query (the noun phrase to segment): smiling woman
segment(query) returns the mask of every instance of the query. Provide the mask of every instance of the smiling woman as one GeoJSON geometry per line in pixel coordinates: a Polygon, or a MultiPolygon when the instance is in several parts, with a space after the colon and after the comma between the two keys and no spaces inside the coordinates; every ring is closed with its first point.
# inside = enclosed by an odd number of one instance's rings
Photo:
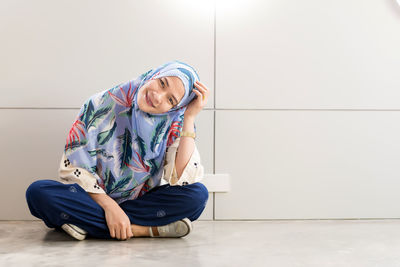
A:
{"type": "Polygon", "coordinates": [[[125,240],[135,236],[170,237],[182,237],[190,233],[192,229],[191,222],[197,219],[204,209],[208,198],[208,189],[199,182],[204,176],[204,168],[200,162],[200,156],[195,145],[194,119],[207,102],[208,89],[201,83],[195,70],[187,64],[177,61],[171,61],[138,76],[134,79],[98,93],[89,98],[82,106],[69,132],[59,168],[60,181],[48,180],[39,180],[30,185],[25,195],[31,214],[41,219],[51,228],[61,228],[78,240],[84,240],[87,234],[99,238],[114,238],[125,240]]]}
{"type": "Polygon", "coordinates": [[[138,105],[139,109],[145,112],[153,114],[159,114],[164,113],[168,111],[178,105],[183,98],[185,93],[185,89],[183,83],[178,77],[170,76],[160,78],[148,80],[140,89],[138,93],[138,105]]]}

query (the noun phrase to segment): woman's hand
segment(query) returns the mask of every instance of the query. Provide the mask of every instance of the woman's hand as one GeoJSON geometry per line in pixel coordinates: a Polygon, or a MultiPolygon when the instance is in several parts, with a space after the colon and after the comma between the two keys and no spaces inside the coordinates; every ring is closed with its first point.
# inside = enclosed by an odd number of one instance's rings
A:
{"type": "Polygon", "coordinates": [[[207,87],[202,83],[200,81],[196,81],[194,85],[196,89],[192,90],[196,93],[197,97],[197,98],[193,99],[188,105],[184,115],[186,117],[192,116],[190,117],[196,117],[206,104],[208,99],[209,91],[207,87]]]}
{"type": "Polygon", "coordinates": [[[104,209],[108,228],[109,228],[110,234],[112,238],[116,238],[122,240],[130,239],[133,235],[129,218],[123,210],[118,204],[114,205],[111,205],[104,209]]]}

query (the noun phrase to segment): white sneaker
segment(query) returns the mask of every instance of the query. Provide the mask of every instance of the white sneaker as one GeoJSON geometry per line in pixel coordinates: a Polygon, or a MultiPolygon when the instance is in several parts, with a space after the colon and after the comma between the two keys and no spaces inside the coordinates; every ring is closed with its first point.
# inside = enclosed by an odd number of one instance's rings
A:
{"type": "Polygon", "coordinates": [[[155,226],[149,227],[151,237],[183,237],[187,235],[192,231],[193,227],[191,222],[188,218],[184,218],[184,219],[162,226],[155,226]]]}
{"type": "Polygon", "coordinates": [[[63,224],[61,227],[64,231],[74,238],[78,240],[83,240],[85,239],[87,235],[87,231],[86,231],[75,225],[71,224],[63,224]]]}

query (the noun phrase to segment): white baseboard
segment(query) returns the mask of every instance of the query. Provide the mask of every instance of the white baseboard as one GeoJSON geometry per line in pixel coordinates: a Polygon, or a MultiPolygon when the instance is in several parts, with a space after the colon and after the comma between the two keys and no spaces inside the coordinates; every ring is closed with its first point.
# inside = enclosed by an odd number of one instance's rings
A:
{"type": "Polygon", "coordinates": [[[204,174],[204,179],[200,182],[202,183],[206,186],[209,192],[226,192],[230,191],[230,175],[228,174],[204,174]]]}

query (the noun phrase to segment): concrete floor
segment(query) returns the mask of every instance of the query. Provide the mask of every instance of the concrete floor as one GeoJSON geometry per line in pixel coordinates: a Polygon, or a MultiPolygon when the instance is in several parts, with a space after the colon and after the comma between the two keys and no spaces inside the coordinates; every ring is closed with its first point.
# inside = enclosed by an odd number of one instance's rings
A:
{"type": "Polygon", "coordinates": [[[176,267],[199,266],[243,266],[247,267],[260,266],[344,266],[357,267],[376,266],[383,267],[400,266],[400,220],[388,219],[384,220],[336,220],[260,221],[194,221],[194,231],[187,237],[174,239],[137,238],[126,241],[104,240],[90,238],[83,241],[76,241],[63,232],[47,228],[42,221],[0,221],[0,266],[41,266],[172,266],[176,267]]]}

